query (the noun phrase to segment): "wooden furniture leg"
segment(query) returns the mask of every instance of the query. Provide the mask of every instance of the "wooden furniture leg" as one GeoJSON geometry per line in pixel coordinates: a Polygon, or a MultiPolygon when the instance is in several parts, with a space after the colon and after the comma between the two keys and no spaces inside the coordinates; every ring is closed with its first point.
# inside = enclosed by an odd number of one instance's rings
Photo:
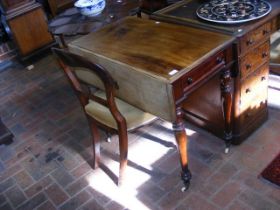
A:
{"type": "Polygon", "coordinates": [[[124,121],[122,121],[122,122],[118,124],[119,145],[120,159],[120,166],[119,173],[118,186],[121,186],[123,181],[124,181],[125,177],[125,173],[127,165],[128,147],[128,139],[126,122],[124,121]]]}
{"type": "Polygon", "coordinates": [[[93,146],[93,165],[94,163],[93,168],[95,169],[99,167],[100,157],[100,138],[98,130],[96,125],[95,122],[92,121],[92,119],[88,118],[89,123],[91,131],[93,142],[92,140],[93,146]]]}
{"type": "Polygon", "coordinates": [[[182,107],[178,107],[176,110],[176,122],[173,123],[173,130],[175,135],[178,148],[180,157],[180,161],[182,170],[181,175],[181,179],[183,180],[184,186],[182,189],[182,191],[186,191],[189,187],[191,178],[191,173],[188,167],[187,147],[187,142],[188,144],[187,137],[185,130],[185,127],[183,121],[182,107]]]}
{"type": "Polygon", "coordinates": [[[225,67],[222,72],[221,79],[221,98],[223,106],[222,107],[223,111],[223,115],[225,124],[225,131],[224,135],[226,147],[225,149],[225,153],[228,153],[229,151],[230,146],[232,142],[232,100],[233,96],[231,84],[231,73],[230,68],[226,67],[225,67]]]}

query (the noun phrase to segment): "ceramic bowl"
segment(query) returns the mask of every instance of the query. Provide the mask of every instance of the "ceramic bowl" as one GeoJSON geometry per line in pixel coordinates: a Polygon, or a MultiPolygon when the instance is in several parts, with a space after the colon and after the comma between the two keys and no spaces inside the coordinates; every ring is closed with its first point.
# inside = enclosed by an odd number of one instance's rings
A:
{"type": "Polygon", "coordinates": [[[106,3],[106,1],[104,0],[79,0],[74,3],[75,7],[79,10],[82,15],[86,16],[90,16],[90,17],[98,15],[104,10],[106,3]]]}

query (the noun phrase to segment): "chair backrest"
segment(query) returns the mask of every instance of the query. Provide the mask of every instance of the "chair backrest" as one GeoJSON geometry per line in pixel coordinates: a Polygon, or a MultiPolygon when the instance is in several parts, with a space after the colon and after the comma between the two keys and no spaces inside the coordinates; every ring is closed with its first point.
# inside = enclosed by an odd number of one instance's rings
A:
{"type": "Polygon", "coordinates": [[[90,99],[104,106],[108,107],[114,118],[118,123],[125,121],[124,117],[122,116],[117,107],[115,101],[115,89],[118,89],[118,86],[108,71],[101,66],[94,63],[81,56],[72,53],[64,49],[52,48],[52,52],[58,57],[58,61],[68,79],[79,98],[82,105],[84,106],[89,103],[89,99],[90,99]],[[95,75],[103,84],[106,95],[106,99],[102,98],[93,94],[91,90],[92,84],[78,77],[75,72],[75,68],[82,68],[87,70],[91,74],[95,75]],[[86,86],[86,88],[83,87],[86,86]]]}

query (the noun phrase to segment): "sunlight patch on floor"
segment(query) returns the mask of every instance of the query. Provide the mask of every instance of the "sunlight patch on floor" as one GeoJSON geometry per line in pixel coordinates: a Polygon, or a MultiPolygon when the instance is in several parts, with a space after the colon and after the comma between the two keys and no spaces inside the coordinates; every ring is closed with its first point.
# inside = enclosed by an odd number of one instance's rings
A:
{"type": "Polygon", "coordinates": [[[172,147],[168,147],[164,146],[159,143],[147,140],[142,140],[142,142],[140,138],[140,141],[135,142],[129,149],[129,160],[135,163],[139,164],[147,169],[152,170],[153,168],[153,163],[154,163],[167,154],[169,150],[173,150],[177,148],[172,147]]]}
{"type": "MultiPolygon", "coordinates": [[[[148,158],[152,163],[154,159],[160,156],[152,156],[149,151],[142,151],[143,160],[138,163],[142,165],[137,169],[137,165],[133,165],[129,164],[126,170],[126,174],[125,181],[121,187],[118,187],[111,177],[101,169],[99,169],[90,174],[87,178],[90,187],[114,201],[128,209],[143,210],[149,209],[143,202],[139,200],[138,196],[140,187],[151,179],[151,175],[149,173],[152,167],[143,166],[143,162],[147,161],[148,158]]],[[[104,163],[109,170],[117,177],[119,173],[119,162],[106,158],[104,163]]],[[[130,153],[129,160],[130,162],[134,157],[139,155],[139,153],[133,155],[133,151],[131,147],[130,153]]]]}
{"type": "MultiPolygon", "coordinates": [[[[157,178],[159,174],[168,173],[160,170],[159,166],[163,163],[165,164],[166,158],[170,157],[172,154],[177,153],[177,149],[176,142],[173,131],[172,124],[168,122],[159,120],[156,123],[154,127],[149,127],[148,129],[144,129],[138,132],[139,137],[134,141],[129,144],[128,155],[128,166],[126,170],[126,174],[125,181],[122,187],[118,187],[113,180],[112,175],[116,178],[119,174],[118,149],[109,151],[103,153],[102,158],[102,162],[107,169],[99,169],[94,171],[86,177],[89,185],[101,194],[105,195],[119,204],[129,209],[138,210],[150,209],[139,199],[139,189],[148,185],[150,180],[157,178]],[[111,175],[107,174],[109,169],[111,175]],[[110,153],[114,152],[114,154],[110,153]]],[[[187,135],[190,136],[196,133],[195,131],[186,128],[187,135]]],[[[180,162],[178,157],[178,161],[173,163],[179,166],[180,162]]]]}
{"type": "MultiPolygon", "coordinates": [[[[102,194],[119,204],[129,209],[142,210],[150,209],[137,198],[138,193],[137,188],[139,187],[150,179],[149,175],[131,167],[127,167],[127,175],[125,183],[119,188],[108,175],[102,170],[98,168],[98,172],[91,173],[87,178],[89,185],[97,191],[102,194]]],[[[118,162],[111,161],[108,167],[113,173],[117,175],[119,166],[118,162]]]]}
{"type": "MultiPolygon", "coordinates": [[[[162,123],[163,126],[171,130],[174,129],[172,127],[172,123],[165,121],[162,123]]],[[[188,128],[185,128],[186,132],[188,136],[191,136],[196,133],[195,131],[188,128]]]]}
{"type": "MultiPolygon", "coordinates": [[[[90,186],[102,194],[107,196],[111,199],[123,206],[129,209],[138,210],[142,210],[149,209],[144,203],[139,200],[139,189],[145,185],[147,185],[152,178],[154,179],[157,173],[164,173],[154,166],[159,161],[164,161],[165,158],[172,153],[176,153],[177,151],[175,138],[172,129],[172,124],[167,122],[161,122],[157,128],[146,133],[142,133],[137,140],[129,145],[128,157],[129,163],[126,172],[125,182],[122,187],[118,187],[105,171],[101,169],[96,170],[87,177],[90,186]],[[164,129],[160,129],[162,125],[164,129]]],[[[119,173],[119,162],[111,159],[110,157],[103,157],[102,162],[117,178],[119,173]]],[[[190,129],[186,129],[187,135],[192,135],[197,132],[190,129]]],[[[178,157],[178,160],[175,164],[181,165],[178,157]]]]}

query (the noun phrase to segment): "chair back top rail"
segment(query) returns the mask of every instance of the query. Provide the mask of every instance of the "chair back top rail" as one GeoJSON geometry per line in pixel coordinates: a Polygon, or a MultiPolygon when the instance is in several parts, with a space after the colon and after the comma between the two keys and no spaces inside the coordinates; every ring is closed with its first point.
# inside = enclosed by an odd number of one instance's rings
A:
{"type": "Polygon", "coordinates": [[[73,87],[78,95],[79,98],[83,106],[87,105],[89,100],[90,99],[107,107],[108,107],[114,117],[118,121],[122,121],[123,117],[120,113],[116,105],[115,100],[115,91],[118,87],[117,83],[114,80],[108,71],[101,66],[94,63],[86,59],[81,56],[74,54],[64,49],[52,48],[52,51],[58,58],[59,63],[70,82],[73,87]],[[74,73],[72,68],[82,68],[86,69],[97,76],[103,83],[105,89],[106,95],[106,99],[96,96],[91,92],[89,88],[93,84],[88,84],[83,81],[80,81],[78,77],[74,73]],[[82,88],[82,84],[84,84],[88,87],[87,91],[82,88]]]}

